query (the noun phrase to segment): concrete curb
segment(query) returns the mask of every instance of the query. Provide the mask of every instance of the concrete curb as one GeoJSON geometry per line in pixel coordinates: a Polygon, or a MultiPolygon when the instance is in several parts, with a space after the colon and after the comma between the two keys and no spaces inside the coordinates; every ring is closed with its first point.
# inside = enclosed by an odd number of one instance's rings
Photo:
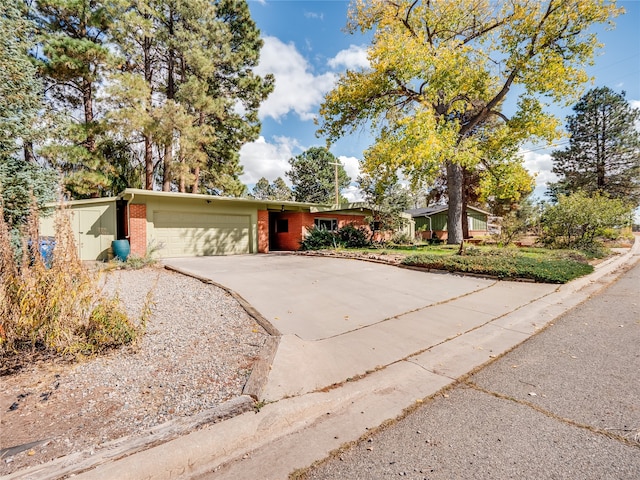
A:
{"type": "Polygon", "coordinates": [[[191,433],[248,412],[253,412],[255,403],[254,399],[246,395],[242,395],[215,407],[190,417],[179,418],[154,427],[143,435],[124,437],[101,445],[97,451],[84,451],[76,452],[49,462],[12,473],[1,478],[5,480],[24,480],[28,479],[53,480],[70,476],[75,476],[83,472],[90,471],[106,464],[126,458],[132,458],[137,454],[182,437],[191,433]]]}
{"type": "Polygon", "coordinates": [[[164,265],[165,269],[199,280],[207,284],[213,285],[225,291],[234,298],[247,313],[250,316],[271,336],[265,343],[243,390],[243,394],[251,396],[255,401],[259,401],[262,392],[267,382],[268,376],[280,342],[281,334],[275,326],[247,301],[239,294],[232,289],[225,286],[205,277],[200,276],[169,265],[164,265]]]}
{"type": "Polygon", "coordinates": [[[197,275],[169,265],[164,265],[165,269],[202,281],[203,283],[210,284],[222,289],[232,296],[253,319],[272,336],[280,336],[281,334],[275,326],[268,320],[247,301],[243,297],[233,290],[208,278],[197,275]]]}

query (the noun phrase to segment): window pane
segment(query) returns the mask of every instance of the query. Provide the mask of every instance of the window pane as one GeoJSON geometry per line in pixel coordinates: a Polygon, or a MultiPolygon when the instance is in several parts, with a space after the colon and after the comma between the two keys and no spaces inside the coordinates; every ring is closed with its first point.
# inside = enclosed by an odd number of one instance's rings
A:
{"type": "Polygon", "coordinates": [[[276,232],[280,233],[284,233],[288,232],[288,219],[278,219],[276,223],[276,232]]]}
{"type": "Polygon", "coordinates": [[[337,220],[335,219],[315,218],[314,220],[314,224],[316,228],[325,230],[330,231],[336,231],[337,229],[337,220]]]}

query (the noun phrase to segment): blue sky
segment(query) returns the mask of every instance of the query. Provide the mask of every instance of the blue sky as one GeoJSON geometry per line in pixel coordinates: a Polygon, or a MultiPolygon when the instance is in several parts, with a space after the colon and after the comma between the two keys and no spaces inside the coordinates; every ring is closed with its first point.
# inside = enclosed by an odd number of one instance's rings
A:
{"type": "MultiPolygon", "coordinates": [[[[262,132],[258,140],[244,146],[241,151],[241,162],[244,168],[242,180],[251,189],[259,178],[264,177],[271,181],[280,176],[288,181],[284,174],[289,168],[288,160],[311,147],[325,145],[324,140],[315,136],[316,126],[313,121],[324,96],[333,86],[339,74],[348,69],[357,69],[367,65],[365,51],[371,37],[344,33],[349,2],[344,0],[249,0],[250,10],[265,42],[257,70],[260,74],[273,73],[276,80],[275,90],[261,108],[262,132]]],[[[615,20],[616,27],[612,30],[597,26],[598,38],[604,45],[595,59],[595,65],[586,70],[594,79],[593,86],[607,86],[617,91],[626,91],[626,97],[633,106],[640,108],[640,0],[617,1],[627,12],[615,20]]],[[[339,158],[354,181],[359,173],[358,162],[373,139],[364,131],[342,139],[331,148],[332,153],[339,158]]],[[[536,196],[543,196],[546,182],[556,179],[551,172],[550,149],[545,145],[526,145],[521,152],[528,170],[537,174],[536,196]]],[[[571,112],[571,107],[554,106],[549,109],[563,121],[571,112]]],[[[355,183],[342,194],[351,200],[359,200],[359,193],[355,183]]]]}

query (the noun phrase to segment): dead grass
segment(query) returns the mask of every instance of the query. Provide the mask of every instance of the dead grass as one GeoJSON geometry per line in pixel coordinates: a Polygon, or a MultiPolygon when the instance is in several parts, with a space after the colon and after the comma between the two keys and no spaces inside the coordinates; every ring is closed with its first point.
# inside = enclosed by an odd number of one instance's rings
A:
{"type": "Polygon", "coordinates": [[[95,354],[107,349],[134,343],[144,331],[149,310],[148,305],[137,324],[130,319],[117,298],[104,296],[98,285],[98,273],[87,269],[79,259],[70,223],[69,212],[61,206],[55,213],[55,244],[52,260],[46,264],[40,251],[38,228],[38,212],[34,203],[30,217],[22,232],[22,256],[17,260],[11,241],[9,225],[5,221],[0,204],[0,355],[3,359],[3,364],[14,371],[20,363],[36,356],[70,358],[95,354]]]}

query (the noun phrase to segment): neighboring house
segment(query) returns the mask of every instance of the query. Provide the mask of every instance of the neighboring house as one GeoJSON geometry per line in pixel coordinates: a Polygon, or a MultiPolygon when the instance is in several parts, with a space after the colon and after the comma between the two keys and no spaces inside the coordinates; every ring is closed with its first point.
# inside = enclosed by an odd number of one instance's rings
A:
{"type": "MultiPolygon", "coordinates": [[[[76,238],[81,260],[106,260],[112,257],[111,242],[117,239],[129,239],[132,254],[144,257],[150,245],[160,246],[158,257],[176,257],[262,253],[281,250],[298,250],[307,231],[315,226],[333,231],[347,224],[366,227],[372,210],[363,204],[348,204],[337,207],[309,203],[222,197],[209,195],[127,189],[116,197],[88,200],[70,201],[65,204],[70,211],[72,229],[76,238]]],[[[52,217],[41,218],[41,234],[47,236],[54,235],[52,217]]],[[[407,233],[413,234],[412,223],[408,214],[407,233]]]]}
{"type": "MultiPolygon", "coordinates": [[[[425,240],[436,238],[443,240],[447,239],[448,205],[435,205],[437,206],[409,210],[405,211],[414,219],[416,235],[425,240]]],[[[488,235],[488,221],[489,213],[468,205],[467,210],[467,215],[469,226],[469,237],[488,235]]]]}

